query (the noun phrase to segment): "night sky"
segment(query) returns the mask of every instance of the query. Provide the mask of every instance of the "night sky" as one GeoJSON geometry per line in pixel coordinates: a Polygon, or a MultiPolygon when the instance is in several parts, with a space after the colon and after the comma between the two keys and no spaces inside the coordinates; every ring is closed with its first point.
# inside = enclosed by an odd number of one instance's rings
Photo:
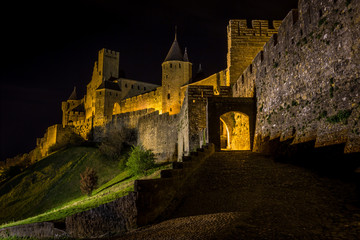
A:
{"type": "Polygon", "coordinates": [[[0,160],[30,151],[35,147],[37,137],[42,137],[47,127],[62,121],[61,102],[68,98],[75,85],[81,98],[85,92],[86,84],[90,82],[94,63],[97,59],[97,54],[100,49],[105,48],[120,51],[120,68],[124,70],[127,78],[159,84],[161,80],[161,65],[173,41],[175,24],[178,29],[178,40],[181,47],[187,47],[190,60],[193,64],[195,73],[200,62],[207,76],[226,68],[226,56],[227,50],[226,27],[230,19],[255,19],[282,20],[292,8],[297,8],[297,0],[195,1],[153,1],[83,0],[62,1],[55,0],[51,1],[12,1],[6,4],[2,3],[1,30],[2,42],[0,75],[1,85],[0,160]]]}

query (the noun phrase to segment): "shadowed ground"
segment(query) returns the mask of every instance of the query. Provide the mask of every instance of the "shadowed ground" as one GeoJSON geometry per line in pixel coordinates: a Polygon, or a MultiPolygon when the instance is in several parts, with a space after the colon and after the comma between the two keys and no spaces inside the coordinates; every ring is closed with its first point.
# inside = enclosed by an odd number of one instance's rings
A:
{"type": "Polygon", "coordinates": [[[355,185],[338,180],[321,177],[309,170],[287,164],[277,163],[266,157],[247,151],[240,152],[218,152],[208,158],[199,173],[199,178],[191,192],[173,215],[171,219],[127,233],[126,235],[114,239],[348,239],[360,239],[360,210],[353,203],[357,201],[355,185]]]}

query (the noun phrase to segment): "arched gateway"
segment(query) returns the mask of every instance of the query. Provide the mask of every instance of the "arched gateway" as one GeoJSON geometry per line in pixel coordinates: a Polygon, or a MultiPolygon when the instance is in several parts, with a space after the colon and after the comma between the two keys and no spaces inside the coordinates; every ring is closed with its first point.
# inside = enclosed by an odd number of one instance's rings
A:
{"type": "Polygon", "coordinates": [[[207,120],[208,142],[214,143],[216,151],[220,151],[223,147],[223,149],[234,150],[239,150],[235,148],[231,148],[231,133],[228,128],[230,124],[226,124],[226,116],[231,117],[236,121],[236,113],[246,116],[249,122],[243,125],[248,127],[249,137],[245,138],[250,143],[244,145],[250,146],[250,150],[254,149],[253,148],[254,136],[255,131],[256,109],[256,103],[254,98],[243,98],[221,97],[208,97],[207,102],[206,114],[207,114],[206,118],[207,120]],[[225,126],[225,124],[227,129],[222,131],[221,130],[221,126],[225,126]],[[222,133],[226,133],[227,137],[221,137],[222,133]],[[222,144],[222,140],[224,141],[222,144]]]}

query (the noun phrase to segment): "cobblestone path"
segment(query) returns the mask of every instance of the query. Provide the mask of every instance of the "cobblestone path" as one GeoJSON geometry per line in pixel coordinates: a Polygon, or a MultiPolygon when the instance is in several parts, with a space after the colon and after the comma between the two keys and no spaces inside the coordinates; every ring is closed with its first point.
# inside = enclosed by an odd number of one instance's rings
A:
{"type": "Polygon", "coordinates": [[[342,239],[346,240],[360,239],[360,209],[353,204],[356,200],[356,185],[338,180],[321,177],[307,169],[282,163],[277,163],[266,157],[247,151],[240,152],[218,152],[210,157],[199,172],[199,179],[194,188],[170,219],[154,225],[145,227],[128,233],[124,236],[116,239],[342,239]]]}

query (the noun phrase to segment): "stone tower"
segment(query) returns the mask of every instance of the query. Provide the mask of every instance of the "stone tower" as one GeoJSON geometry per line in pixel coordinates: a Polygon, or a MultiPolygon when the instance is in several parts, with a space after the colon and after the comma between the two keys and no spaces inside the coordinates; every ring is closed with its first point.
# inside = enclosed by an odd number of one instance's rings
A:
{"type": "Polygon", "coordinates": [[[118,78],[119,74],[119,59],[120,55],[119,52],[109,50],[105,49],[101,49],[98,54],[98,61],[95,63],[91,82],[87,86],[87,93],[85,99],[86,119],[93,117],[95,114],[96,90],[103,82],[112,78],[118,78]]]}
{"type": "Polygon", "coordinates": [[[175,38],[167,55],[162,65],[162,113],[169,112],[170,115],[179,113],[181,107],[180,90],[181,86],[185,85],[189,83],[192,77],[192,63],[190,63],[188,57],[187,51],[185,48],[185,52],[183,55],[177,40],[177,35],[175,32],[175,38]]]}
{"type": "Polygon", "coordinates": [[[262,50],[265,43],[270,39],[273,34],[277,33],[279,27],[282,22],[278,20],[274,20],[271,27],[268,20],[251,20],[251,26],[248,26],[247,20],[242,20],[234,19],[229,21],[229,24],[227,28],[228,41],[227,68],[228,68],[227,85],[233,85],[238,79],[245,69],[249,66],[256,55],[262,50]]]}

